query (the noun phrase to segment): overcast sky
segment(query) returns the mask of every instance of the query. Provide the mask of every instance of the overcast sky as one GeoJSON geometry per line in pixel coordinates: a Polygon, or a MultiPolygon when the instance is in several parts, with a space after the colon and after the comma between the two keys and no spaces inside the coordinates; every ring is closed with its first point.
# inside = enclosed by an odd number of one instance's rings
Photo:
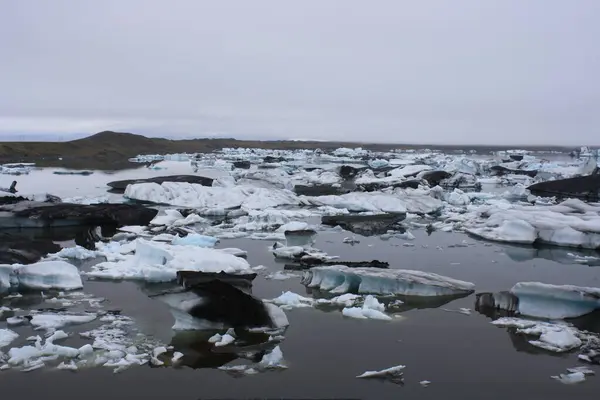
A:
{"type": "Polygon", "coordinates": [[[600,0],[338,0],[239,0],[235,1],[171,0],[0,0],[0,138],[15,134],[52,134],[91,133],[108,129],[158,136],[223,136],[241,138],[346,140],[414,143],[529,144],[600,144],[600,0]]]}

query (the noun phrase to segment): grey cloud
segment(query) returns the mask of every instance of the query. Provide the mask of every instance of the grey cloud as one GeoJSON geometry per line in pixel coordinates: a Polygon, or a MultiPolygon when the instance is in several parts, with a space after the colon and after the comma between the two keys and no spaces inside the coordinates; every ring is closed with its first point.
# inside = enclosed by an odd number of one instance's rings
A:
{"type": "Polygon", "coordinates": [[[560,0],[441,0],[424,2],[340,0],[289,2],[282,1],[122,0],[42,0],[20,1],[0,0],[0,132],[74,132],[119,129],[154,135],[219,135],[246,138],[304,138],[433,143],[598,144],[600,121],[600,49],[597,45],[600,3],[594,0],[567,2],[560,0]]]}

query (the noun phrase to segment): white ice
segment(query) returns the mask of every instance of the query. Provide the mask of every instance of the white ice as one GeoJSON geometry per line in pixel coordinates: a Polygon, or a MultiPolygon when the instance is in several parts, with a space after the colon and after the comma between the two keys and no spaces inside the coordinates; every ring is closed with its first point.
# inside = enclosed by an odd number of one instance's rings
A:
{"type": "Polygon", "coordinates": [[[408,270],[369,268],[351,268],[339,265],[339,266],[314,267],[304,273],[302,283],[307,286],[336,293],[392,294],[428,297],[471,293],[475,287],[473,283],[458,280],[432,273],[408,270]]]}
{"type": "Polygon", "coordinates": [[[50,332],[54,332],[57,329],[70,325],[84,324],[92,321],[97,318],[97,314],[90,314],[74,315],[66,314],[44,313],[33,314],[30,324],[37,330],[38,329],[46,330],[50,332]]]}
{"type": "Polygon", "coordinates": [[[107,279],[123,279],[144,280],[154,282],[166,282],[175,280],[177,271],[181,270],[211,272],[242,273],[252,273],[251,268],[247,261],[241,258],[217,249],[205,248],[194,246],[186,246],[172,245],[165,243],[147,241],[140,238],[135,241],[135,255],[122,255],[120,261],[107,261],[94,266],[88,276],[107,279]]]}
{"type": "Polygon", "coordinates": [[[512,327],[517,329],[515,332],[537,337],[537,339],[528,341],[532,345],[553,352],[565,352],[580,347],[583,343],[581,338],[585,338],[585,335],[571,325],[563,322],[548,322],[505,317],[492,321],[492,324],[502,327],[512,327]]]}
{"type": "Polygon", "coordinates": [[[251,186],[238,186],[225,188],[221,187],[208,187],[197,184],[170,182],[165,182],[160,185],[156,183],[144,183],[129,185],[124,194],[125,198],[175,206],[210,209],[229,209],[242,207],[244,209],[261,209],[283,205],[300,205],[297,196],[289,190],[259,188],[251,186]]]}
{"type": "Polygon", "coordinates": [[[45,290],[51,289],[68,290],[82,289],[83,285],[78,268],[68,262],[60,260],[53,260],[51,261],[42,261],[27,265],[0,265],[0,291],[5,291],[11,288],[16,289],[45,290]]]}
{"type": "Polygon", "coordinates": [[[314,299],[301,296],[301,295],[288,291],[286,291],[276,298],[268,301],[280,306],[281,308],[288,309],[296,308],[311,307],[314,303],[314,299]]]}
{"type": "Polygon", "coordinates": [[[362,374],[357,376],[357,378],[384,378],[389,376],[394,377],[401,376],[402,372],[405,368],[405,365],[398,365],[396,366],[377,371],[367,371],[362,374]]]}
{"type": "Polygon", "coordinates": [[[557,205],[543,206],[523,206],[515,205],[508,208],[495,206],[480,207],[469,216],[465,227],[466,231],[476,236],[495,241],[526,244],[543,243],[559,246],[595,249],[600,249],[600,206],[587,204],[577,199],[569,199],[557,205]]]}
{"type": "Polygon", "coordinates": [[[82,288],[83,285],[78,268],[68,262],[62,261],[43,261],[37,263],[21,266],[16,269],[16,273],[20,288],[38,290],[57,289],[64,290],[73,290],[82,288]]]}
{"type": "Polygon", "coordinates": [[[19,335],[15,332],[9,329],[0,329],[0,349],[7,346],[12,343],[15,339],[19,337],[19,335]]]}
{"type": "Polygon", "coordinates": [[[386,307],[378,301],[375,297],[369,295],[366,296],[362,307],[350,307],[342,309],[342,314],[348,317],[360,319],[370,319],[387,320],[391,320],[392,318],[384,313],[386,307]]]}
{"type": "Polygon", "coordinates": [[[195,233],[191,233],[184,237],[177,236],[170,242],[174,245],[182,245],[202,247],[210,248],[214,247],[219,240],[214,237],[203,235],[195,233]]]}
{"type": "Polygon", "coordinates": [[[564,384],[573,384],[580,383],[584,381],[585,381],[585,376],[586,375],[581,372],[576,372],[572,373],[566,374],[561,374],[558,376],[552,376],[551,378],[555,379],[559,381],[564,384]]]}

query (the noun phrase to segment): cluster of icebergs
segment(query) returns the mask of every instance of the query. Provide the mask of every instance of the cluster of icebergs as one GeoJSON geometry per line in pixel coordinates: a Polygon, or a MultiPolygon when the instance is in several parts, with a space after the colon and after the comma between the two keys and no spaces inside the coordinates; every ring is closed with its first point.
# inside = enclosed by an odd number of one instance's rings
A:
{"type": "MultiPolygon", "coordinates": [[[[276,257],[297,262],[315,262],[300,275],[273,272],[266,279],[280,280],[298,277],[307,290],[326,294],[323,298],[307,297],[288,291],[271,300],[257,299],[234,285],[226,285],[237,299],[265,312],[275,328],[286,328],[289,323],[283,310],[312,307],[335,307],[347,318],[392,321],[400,316],[392,309],[416,298],[441,304],[473,294],[476,284],[424,271],[371,267],[353,267],[335,263],[338,259],[312,247],[312,237],[319,231],[329,229],[313,220],[323,217],[392,215],[405,220],[405,227],[460,231],[491,241],[520,244],[541,244],[600,250],[600,205],[569,198],[563,202],[531,196],[525,186],[539,181],[578,175],[588,170],[589,161],[547,162],[525,152],[508,152],[485,159],[431,152],[405,152],[373,153],[363,149],[340,148],[329,154],[319,151],[274,151],[258,149],[226,149],[211,155],[138,156],[131,161],[190,161],[195,165],[220,169],[226,173],[208,186],[187,182],[135,183],[126,186],[123,199],[165,206],[147,226],[123,226],[115,236],[96,243],[96,249],[68,248],[31,265],[0,265],[0,291],[19,297],[21,291],[52,292],[50,301],[71,307],[86,305],[85,311],[34,312],[4,306],[1,312],[11,312],[6,329],[0,329],[0,369],[19,367],[24,372],[50,365],[70,371],[92,366],[105,366],[120,371],[133,365],[167,366],[185,362],[185,352],[151,340],[136,341],[131,334],[134,324],[130,318],[102,310],[102,300],[83,296],[84,278],[100,280],[129,280],[157,284],[179,281],[182,272],[251,282],[262,267],[253,266],[244,258],[246,251],[235,248],[215,248],[222,239],[244,237],[281,241],[268,250],[276,257]],[[78,335],[92,342],[78,347],[56,343],[76,335],[65,331],[70,325],[100,321],[104,325],[78,335]],[[11,326],[27,324],[44,333],[26,338],[27,343],[7,349],[20,338],[11,326]],[[326,187],[326,194],[307,195],[298,193],[297,186],[326,187]],[[102,258],[84,272],[67,261],[102,258]],[[489,183],[509,185],[500,190],[476,191],[489,183]],[[288,232],[302,233],[294,239],[288,232]]],[[[578,328],[565,320],[586,315],[600,308],[600,288],[549,285],[522,281],[506,292],[478,293],[474,307],[483,314],[505,313],[491,322],[498,327],[507,327],[528,338],[528,344],[553,353],[582,349],[582,361],[599,362],[600,342],[597,335],[578,328]]],[[[219,331],[205,341],[214,347],[235,346],[243,334],[223,324],[207,324],[195,315],[210,302],[210,288],[192,289],[184,285],[184,289],[147,294],[166,303],[175,318],[174,330],[211,328],[219,331]]],[[[270,344],[252,357],[252,365],[219,367],[231,373],[252,374],[266,369],[286,367],[280,345],[284,331],[259,331],[254,327],[256,334],[267,335],[270,344]]],[[[402,377],[403,364],[380,371],[368,371],[359,378],[383,376],[402,377]]],[[[556,379],[577,380],[584,371],[571,372],[556,379]]],[[[414,235],[392,230],[383,235],[414,235]]],[[[2,166],[16,171],[27,166],[2,166]]]]}

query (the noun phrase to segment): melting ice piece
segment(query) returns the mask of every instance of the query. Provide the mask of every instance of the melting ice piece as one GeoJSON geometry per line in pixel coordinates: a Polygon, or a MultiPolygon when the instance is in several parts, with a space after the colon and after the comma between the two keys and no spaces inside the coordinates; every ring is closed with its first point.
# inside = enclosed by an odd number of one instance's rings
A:
{"type": "Polygon", "coordinates": [[[377,371],[367,371],[362,374],[357,376],[357,378],[365,378],[388,379],[395,382],[401,382],[403,375],[403,371],[405,367],[404,365],[400,365],[377,371]]]}
{"type": "Polygon", "coordinates": [[[473,292],[474,284],[431,273],[421,271],[371,268],[353,268],[337,266],[314,267],[304,273],[301,283],[311,288],[317,288],[335,293],[354,293],[391,294],[428,297],[463,294],[469,294],[473,292]]]}
{"type": "Polygon", "coordinates": [[[30,322],[36,329],[44,329],[49,331],[53,331],[67,325],[84,324],[92,321],[97,318],[96,314],[73,315],[63,314],[41,313],[37,314],[34,314],[30,322]]]}
{"type": "Polygon", "coordinates": [[[364,319],[392,320],[392,318],[384,313],[385,309],[385,305],[380,303],[376,298],[371,295],[367,295],[362,306],[363,307],[350,307],[342,309],[342,315],[353,318],[364,319]]]}
{"type": "Polygon", "coordinates": [[[584,381],[585,381],[585,374],[581,372],[575,372],[573,373],[565,374],[561,374],[558,376],[552,376],[551,378],[555,379],[559,381],[564,384],[573,384],[580,383],[584,381]]]}
{"type": "Polygon", "coordinates": [[[563,322],[553,323],[505,317],[491,322],[497,326],[517,328],[516,333],[521,333],[526,335],[537,336],[538,340],[530,340],[529,343],[534,346],[553,352],[565,352],[580,347],[583,343],[579,336],[586,338],[581,332],[571,325],[563,322]]]}
{"type": "Polygon", "coordinates": [[[0,349],[6,346],[7,346],[19,336],[17,333],[9,329],[0,329],[0,349]]]}
{"type": "Polygon", "coordinates": [[[308,298],[289,291],[283,293],[278,297],[269,301],[275,304],[279,305],[283,308],[288,309],[296,308],[311,307],[315,301],[311,298],[308,298]]]}
{"type": "Polygon", "coordinates": [[[478,308],[486,307],[504,310],[527,316],[552,319],[575,318],[589,313],[600,308],[600,289],[596,288],[567,285],[553,285],[536,282],[519,282],[509,292],[489,293],[478,294],[477,303],[478,308]]]}

